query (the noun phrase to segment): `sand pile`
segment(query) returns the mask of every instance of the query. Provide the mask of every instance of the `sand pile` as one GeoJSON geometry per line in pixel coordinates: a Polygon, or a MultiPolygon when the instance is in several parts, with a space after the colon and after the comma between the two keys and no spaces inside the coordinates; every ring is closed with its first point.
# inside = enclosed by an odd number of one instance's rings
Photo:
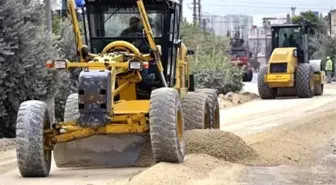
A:
{"type": "Polygon", "coordinates": [[[240,104],[248,102],[255,99],[259,98],[260,97],[256,94],[247,92],[233,93],[235,92],[230,92],[225,95],[222,94],[218,97],[220,108],[226,108],[234,106],[240,104]]]}
{"type": "Polygon", "coordinates": [[[128,185],[192,185],[196,184],[203,185],[220,185],[224,183],[230,185],[235,183],[231,183],[238,179],[240,174],[243,170],[244,166],[237,164],[232,164],[216,158],[203,154],[192,154],[185,157],[185,160],[183,164],[160,163],[146,170],[135,176],[129,181],[128,185]]]}
{"type": "Polygon", "coordinates": [[[192,130],[186,132],[185,138],[186,144],[186,150],[187,154],[197,154],[201,153],[210,155],[211,156],[216,157],[223,160],[231,162],[236,162],[247,158],[256,157],[257,153],[240,138],[236,135],[232,133],[219,130],[192,130]]]}
{"type": "MultiPolygon", "coordinates": [[[[249,146],[238,136],[232,133],[219,130],[210,130],[190,130],[185,132],[186,151],[186,155],[193,154],[206,154],[210,156],[218,158],[225,161],[231,162],[235,162],[249,158],[252,158],[257,156],[256,152],[249,146]]],[[[140,156],[135,166],[140,167],[148,167],[154,165],[152,154],[151,147],[150,143],[147,143],[140,155],[140,156]]]]}
{"type": "Polygon", "coordinates": [[[0,151],[5,151],[7,150],[15,147],[15,139],[11,139],[4,138],[0,139],[0,151]]]}

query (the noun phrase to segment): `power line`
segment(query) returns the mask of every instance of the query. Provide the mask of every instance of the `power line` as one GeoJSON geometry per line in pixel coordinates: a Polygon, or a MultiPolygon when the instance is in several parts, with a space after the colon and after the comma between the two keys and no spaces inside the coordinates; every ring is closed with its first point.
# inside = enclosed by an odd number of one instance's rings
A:
{"type": "MultiPolygon", "coordinates": [[[[296,4],[290,3],[292,4],[287,4],[281,3],[281,6],[289,6],[287,7],[296,6],[306,6],[308,5],[315,8],[324,7],[328,6],[330,10],[330,7],[334,5],[330,4],[328,5],[324,5],[308,4],[300,4],[294,3],[296,4]]],[[[235,3],[237,3],[245,5],[249,5],[252,3],[249,1],[235,1],[235,3]]],[[[253,1],[253,5],[265,5],[265,3],[263,2],[258,2],[260,3],[253,1]]],[[[277,3],[267,2],[267,5],[279,5],[279,3],[277,3]]]]}
{"type": "MultiPolygon", "coordinates": [[[[269,6],[265,5],[267,6],[257,5],[234,5],[230,4],[232,5],[226,4],[203,4],[203,6],[207,6],[210,7],[208,6],[221,7],[232,7],[249,8],[255,8],[262,9],[260,8],[265,9],[263,8],[268,9],[287,9],[287,10],[291,8],[292,6],[288,5],[290,6],[269,6]]],[[[330,8],[321,8],[305,7],[299,6],[295,8],[300,9],[311,9],[326,10],[330,10],[330,8]]]]}

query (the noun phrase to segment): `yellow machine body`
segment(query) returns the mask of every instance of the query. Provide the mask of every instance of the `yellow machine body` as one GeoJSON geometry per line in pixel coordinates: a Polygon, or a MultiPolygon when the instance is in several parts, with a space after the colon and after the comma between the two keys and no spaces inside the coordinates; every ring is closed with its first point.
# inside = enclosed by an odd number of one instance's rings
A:
{"type": "Polygon", "coordinates": [[[322,61],[317,59],[311,61],[308,46],[308,32],[309,28],[307,25],[289,24],[284,24],[280,25],[271,25],[272,35],[272,53],[268,61],[267,65],[261,67],[260,72],[258,75],[258,88],[259,94],[262,99],[273,99],[279,96],[285,95],[288,96],[297,96],[301,98],[310,98],[316,95],[322,95],[325,78],[325,73],[322,69],[322,61]]]}
{"type": "Polygon", "coordinates": [[[296,48],[275,48],[270,58],[268,65],[268,74],[264,76],[264,81],[269,84],[270,87],[293,87],[294,85],[294,75],[298,64],[297,59],[294,55],[294,49],[296,48]],[[271,65],[278,64],[283,64],[285,63],[287,67],[286,71],[285,71],[281,73],[273,73],[271,70],[271,65]]]}
{"type": "MultiPolygon", "coordinates": [[[[268,73],[264,76],[264,80],[270,87],[275,88],[289,88],[294,87],[295,83],[295,73],[297,69],[298,64],[298,60],[295,56],[295,48],[276,48],[272,53],[268,64],[268,73]],[[281,73],[277,72],[273,73],[271,70],[271,65],[276,64],[283,64],[285,63],[287,67],[286,71],[281,73]]],[[[324,84],[325,78],[325,73],[326,72],[322,71],[319,73],[315,73],[314,76],[314,83],[320,83],[324,84]]]]}
{"type": "MultiPolygon", "coordinates": [[[[75,120],[67,121],[56,124],[56,130],[64,131],[58,133],[53,130],[50,131],[49,138],[49,147],[55,145],[54,152],[54,158],[58,167],[112,166],[131,166],[135,164],[140,154],[143,150],[144,145],[148,144],[149,136],[149,119],[148,115],[150,108],[150,100],[138,100],[136,93],[136,84],[140,82],[142,78],[139,71],[129,71],[129,65],[132,60],[136,60],[142,63],[155,60],[159,71],[162,75],[163,69],[159,55],[161,46],[155,44],[151,29],[143,2],[138,0],[137,5],[146,36],[151,49],[154,54],[143,54],[132,43],[124,41],[115,41],[105,46],[100,55],[96,54],[88,53],[88,57],[80,50],[84,47],[82,42],[73,1],[69,0],[68,5],[69,10],[73,24],[77,43],[77,48],[81,61],[77,62],[66,61],[66,69],[81,68],[89,70],[103,70],[107,68],[111,68],[111,86],[117,89],[112,89],[113,97],[119,96],[119,101],[112,101],[112,108],[109,116],[112,120],[109,124],[95,128],[84,128],[77,125],[75,120]],[[124,51],[123,55],[113,51],[124,51]]],[[[181,98],[186,95],[190,86],[189,73],[189,68],[187,55],[188,49],[182,42],[177,50],[176,69],[175,78],[176,80],[174,88],[177,90],[181,98]]]]}

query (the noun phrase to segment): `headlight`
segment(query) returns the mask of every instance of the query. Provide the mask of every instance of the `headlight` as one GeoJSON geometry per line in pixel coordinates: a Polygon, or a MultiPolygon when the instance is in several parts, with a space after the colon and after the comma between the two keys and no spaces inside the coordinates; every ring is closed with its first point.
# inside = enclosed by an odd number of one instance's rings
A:
{"type": "Polygon", "coordinates": [[[55,69],[66,69],[66,62],[67,64],[66,60],[55,60],[54,65],[55,69]]]}
{"type": "Polygon", "coordinates": [[[54,66],[54,61],[50,59],[48,61],[47,59],[46,66],[48,68],[53,68],[54,66]]]}
{"type": "Polygon", "coordinates": [[[130,61],[129,64],[129,69],[136,70],[141,70],[142,68],[141,62],[139,61],[130,61]]]}

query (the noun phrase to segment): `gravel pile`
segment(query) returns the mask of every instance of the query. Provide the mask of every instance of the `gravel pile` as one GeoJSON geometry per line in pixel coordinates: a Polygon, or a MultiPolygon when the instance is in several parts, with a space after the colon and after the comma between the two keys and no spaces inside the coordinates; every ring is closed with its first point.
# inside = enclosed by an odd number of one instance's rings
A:
{"type": "MultiPolygon", "coordinates": [[[[208,130],[190,130],[185,133],[186,151],[186,155],[193,154],[206,154],[210,156],[215,157],[222,160],[230,162],[236,162],[247,158],[254,157],[258,154],[249,146],[238,136],[232,133],[219,130],[208,130]]],[[[151,147],[150,143],[147,143],[140,155],[138,160],[135,166],[140,167],[148,167],[154,165],[152,154],[151,147]]]]}
{"type": "Polygon", "coordinates": [[[236,162],[250,157],[254,157],[258,154],[249,146],[238,136],[232,133],[219,130],[192,130],[186,132],[185,138],[186,142],[186,148],[187,154],[201,154],[199,153],[205,154],[227,161],[232,162],[236,162]]]}

